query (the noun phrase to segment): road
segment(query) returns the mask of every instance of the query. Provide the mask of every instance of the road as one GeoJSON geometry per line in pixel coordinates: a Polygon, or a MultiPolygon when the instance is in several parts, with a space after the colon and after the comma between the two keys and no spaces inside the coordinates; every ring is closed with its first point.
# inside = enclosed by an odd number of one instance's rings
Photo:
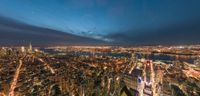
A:
{"type": "Polygon", "coordinates": [[[14,96],[14,90],[16,87],[17,82],[20,72],[21,67],[23,63],[22,64],[22,60],[19,60],[19,64],[20,63],[16,70],[13,81],[12,80],[11,86],[9,91],[9,95],[7,96],[14,96]]]}
{"type": "Polygon", "coordinates": [[[48,68],[46,69],[49,69],[52,74],[55,74],[55,70],[48,64],[41,58],[37,58],[39,57],[36,58],[41,62],[45,64],[43,65],[48,68]]]}

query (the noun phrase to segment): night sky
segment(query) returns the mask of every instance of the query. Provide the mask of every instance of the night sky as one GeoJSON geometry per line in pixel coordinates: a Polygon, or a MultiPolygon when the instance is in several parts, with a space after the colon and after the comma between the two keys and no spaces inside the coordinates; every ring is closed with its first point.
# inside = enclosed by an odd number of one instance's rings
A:
{"type": "Polygon", "coordinates": [[[27,42],[34,42],[38,44],[46,37],[46,42],[42,43],[50,43],[54,44],[58,43],[78,43],[76,44],[92,42],[97,44],[101,43],[110,44],[126,44],[130,45],[139,44],[200,44],[200,0],[11,0],[0,0],[0,44],[7,43],[16,42],[20,43],[27,42]],[[25,38],[29,36],[32,38],[25,38]],[[60,39],[58,40],[52,40],[54,39],[60,39]],[[40,39],[38,42],[38,38],[40,39]]]}

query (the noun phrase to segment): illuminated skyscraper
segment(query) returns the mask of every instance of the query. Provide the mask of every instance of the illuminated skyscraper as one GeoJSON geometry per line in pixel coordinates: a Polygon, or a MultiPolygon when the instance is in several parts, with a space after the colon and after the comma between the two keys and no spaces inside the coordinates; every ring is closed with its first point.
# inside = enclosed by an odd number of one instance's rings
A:
{"type": "Polygon", "coordinates": [[[23,52],[25,52],[25,47],[23,45],[21,48],[21,52],[25,53],[23,52]]]}
{"type": "Polygon", "coordinates": [[[32,53],[32,44],[30,43],[28,51],[31,53],[32,53]]]}

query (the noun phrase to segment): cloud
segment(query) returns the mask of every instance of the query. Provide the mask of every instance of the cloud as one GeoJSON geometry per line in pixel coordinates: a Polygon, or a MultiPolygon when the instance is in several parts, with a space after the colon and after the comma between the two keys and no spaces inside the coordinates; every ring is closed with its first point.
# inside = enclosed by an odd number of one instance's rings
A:
{"type": "Polygon", "coordinates": [[[39,27],[26,24],[13,20],[9,18],[4,17],[0,17],[0,44],[3,45],[22,45],[27,44],[30,42],[31,42],[36,45],[57,45],[76,44],[93,44],[102,43],[102,41],[86,37],[79,36],[73,35],[69,33],[59,31],[46,28],[39,27]]]}
{"type": "Polygon", "coordinates": [[[200,19],[193,19],[195,20],[184,21],[186,22],[181,22],[168,26],[161,28],[144,29],[125,31],[127,32],[119,32],[110,34],[105,37],[108,38],[109,38],[114,40],[113,44],[130,45],[142,45],[161,44],[200,44],[200,21],[197,21],[200,19]]]}

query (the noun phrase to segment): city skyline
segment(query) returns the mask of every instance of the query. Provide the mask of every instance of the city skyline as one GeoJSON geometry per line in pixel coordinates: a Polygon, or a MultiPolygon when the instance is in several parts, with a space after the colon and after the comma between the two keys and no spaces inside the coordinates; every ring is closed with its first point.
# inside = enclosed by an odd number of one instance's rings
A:
{"type": "Polygon", "coordinates": [[[200,96],[200,11],[200,0],[11,0],[0,0],[0,96],[200,96]]]}

